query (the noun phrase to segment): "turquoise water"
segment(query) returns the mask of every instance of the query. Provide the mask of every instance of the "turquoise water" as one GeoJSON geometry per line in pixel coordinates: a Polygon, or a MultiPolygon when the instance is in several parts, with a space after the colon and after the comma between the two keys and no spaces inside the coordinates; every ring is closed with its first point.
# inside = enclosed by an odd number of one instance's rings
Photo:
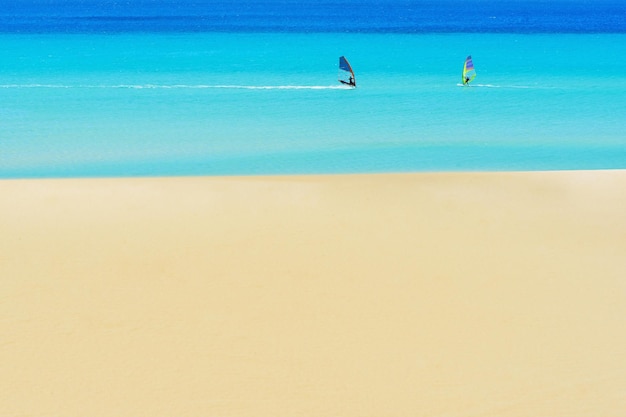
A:
{"type": "Polygon", "coordinates": [[[502,33],[215,33],[0,34],[0,178],[120,176],[288,174],[310,173],[588,169],[626,169],[626,76],[626,34],[502,33]],[[345,54],[356,71],[358,89],[343,89],[336,80],[338,57],[345,54]],[[478,75],[471,88],[458,86],[463,59],[471,53],[478,75]]]}

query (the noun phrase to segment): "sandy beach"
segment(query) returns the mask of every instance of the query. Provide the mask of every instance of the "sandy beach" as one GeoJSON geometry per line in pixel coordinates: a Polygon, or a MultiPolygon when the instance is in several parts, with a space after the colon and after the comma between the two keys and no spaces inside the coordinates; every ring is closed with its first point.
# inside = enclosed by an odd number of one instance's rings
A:
{"type": "Polygon", "coordinates": [[[475,173],[270,177],[0,180],[0,416],[118,417],[122,416],[317,417],[500,416],[616,416],[626,409],[626,171],[573,171],[569,172],[475,173]]]}

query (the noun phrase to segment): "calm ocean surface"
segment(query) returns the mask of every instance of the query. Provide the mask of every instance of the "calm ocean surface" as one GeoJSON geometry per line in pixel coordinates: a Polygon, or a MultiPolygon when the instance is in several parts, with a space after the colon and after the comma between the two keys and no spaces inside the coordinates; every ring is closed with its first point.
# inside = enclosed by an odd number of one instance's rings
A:
{"type": "Polygon", "coordinates": [[[19,2],[0,3],[0,178],[193,175],[225,175],[438,171],[597,169],[625,169],[626,161],[626,1],[569,1],[511,0],[502,2],[441,0],[291,2],[275,0],[233,2],[215,1],[94,1],[26,0],[19,2]],[[355,69],[358,89],[342,88],[337,81],[338,56],[345,55],[355,69]],[[463,59],[472,54],[478,76],[469,88],[459,86],[463,59]]]}

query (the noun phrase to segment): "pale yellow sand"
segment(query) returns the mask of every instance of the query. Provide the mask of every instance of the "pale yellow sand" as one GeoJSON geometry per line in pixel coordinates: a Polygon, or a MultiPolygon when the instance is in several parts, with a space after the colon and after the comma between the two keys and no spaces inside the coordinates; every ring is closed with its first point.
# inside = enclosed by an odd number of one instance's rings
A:
{"type": "Polygon", "coordinates": [[[626,413],[626,171],[586,172],[388,175],[374,176],[0,181],[0,416],[118,417],[122,416],[371,417],[418,416],[617,416],[626,413]]]}

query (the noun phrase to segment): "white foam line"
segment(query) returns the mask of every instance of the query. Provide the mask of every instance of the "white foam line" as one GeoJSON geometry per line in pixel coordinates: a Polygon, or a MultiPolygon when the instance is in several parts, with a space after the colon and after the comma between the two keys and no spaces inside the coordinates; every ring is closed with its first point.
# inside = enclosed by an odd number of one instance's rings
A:
{"type": "Polygon", "coordinates": [[[350,87],[344,86],[283,85],[251,86],[253,85],[166,85],[144,84],[140,85],[132,84],[106,85],[67,85],[45,84],[6,84],[0,86],[2,88],[8,89],[13,88],[17,89],[22,88],[27,88],[70,89],[74,88],[79,89],[136,89],[235,89],[258,90],[273,90],[277,89],[290,90],[311,90],[344,89],[351,89],[350,87]]]}
{"type": "Polygon", "coordinates": [[[84,88],[118,88],[141,89],[236,89],[259,90],[288,89],[305,89],[312,90],[335,89],[345,89],[350,87],[338,86],[316,86],[294,85],[268,85],[264,86],[244,85],[158,85],[147,84],[143,85],[122,85],[100,86],[80,86],[84,88]]]}
{"type": "Polygon", "coordinates": [[[75,88],[76,86],[59,85],[41,84],[7,84],[3,85],[0,85],[0,88],[4,88],[8,89],[13,88],[17,89],[20,88],[75,88]]]}
{"type": "Polygon", "coordinates": [[[213,88],[236,89],[266,90],[277,89],[311,89],[315,90],[334,89],[350,89],[350,87],[342,86],[313,86],[291,85],[264,86],[256,86],[234,85],[218,85],[214,86],[198,86],[198,88],[213,88]]]}
{"type": "Polygon", "coordinates": [[[529,89],[538,88],[540,87],[524,86],[516,86],[510,85],[506,86],[487,84],[476,84],[472,86],[478,87],[489,88],[501,88],[522,89],[529,89]]]}
{"type": "MultiPolygon", "coordinates": [[[[492,88],[503,89],[557,89],[557,87],[539,86],[532,86],[510,85],[502,85],[482,84],[472,84],[468,87],[492,88]]],[[[464,84],[458,83],[457,86],[465,86],[464,84]]]]}

